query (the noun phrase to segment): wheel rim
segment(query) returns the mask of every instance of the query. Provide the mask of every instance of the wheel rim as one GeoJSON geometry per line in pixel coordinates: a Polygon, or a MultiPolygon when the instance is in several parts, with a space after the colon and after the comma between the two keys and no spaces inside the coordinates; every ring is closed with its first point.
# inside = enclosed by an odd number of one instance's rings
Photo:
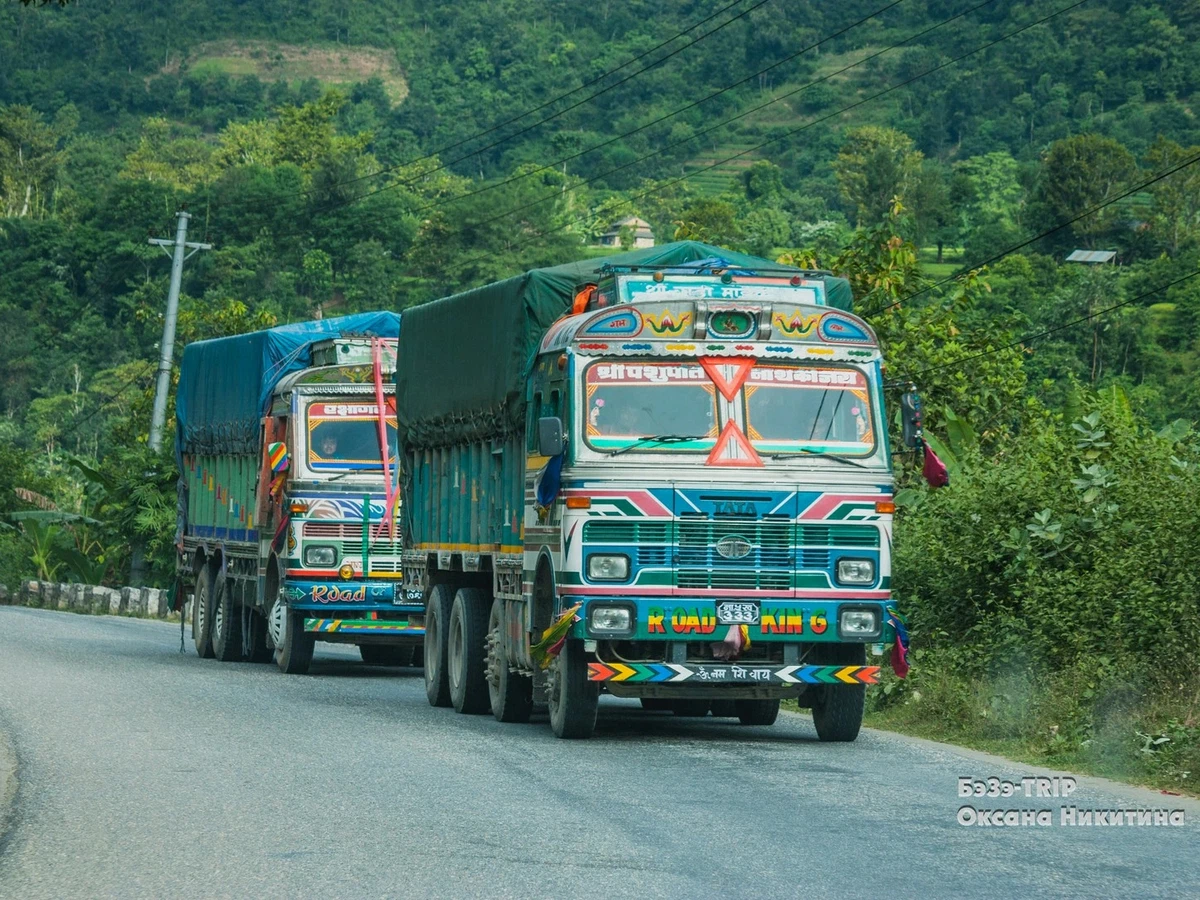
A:
{"type": "Polygon", "coordinates": [[[488,632],[486,651],[486,674],[493,706],[497,705],[500,698],[501,678],[506,664],[497,608],[494,604],[489,615],[488,632]]]}
{"type": "Polygon", "coordinates": [[[278,596],[273,602],[269,618],[268,627],[276,649],[281,650],[285,644],[287,624],[287,606],[278,596]]]}
{"type": "Polygon", "coordinates": [[[199,642],[203,637],[207,622],[207,591],[203,586],[203,574],[200,583],[197,587],[193,601],[195,605],[195,613],[193,629],[195,641],[199,642]]]}
{"type": "Polygon", "coordinates": [[[425,637],[426,648],[425,675],[427,683],[432,683],[436,681],[439,675],[438,668],[440,660],[440,623],[438,614],[435,608],[431,605],[427,618],[427,625],[425,637]]]}
{"type": "Polygon", "coordinates": [[[450,622],[450,632],[448,650],[449,679],[452,691],[457,691],[461,680],[460,666],[464,657],[464,637],[462,633],[462,619],[452,612],[450,622]]]}
{"type": "Polygon", "coordinates": [[[223,604],[219,602],[215,606],[213,617],[213,637],[214,641],[223,641],[224,615],[223,604]]]}

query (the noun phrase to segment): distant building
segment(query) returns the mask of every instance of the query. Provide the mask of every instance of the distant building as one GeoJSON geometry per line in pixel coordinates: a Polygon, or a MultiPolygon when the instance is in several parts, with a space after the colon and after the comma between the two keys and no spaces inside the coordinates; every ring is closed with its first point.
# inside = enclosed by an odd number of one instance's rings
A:
{"type": "Polygon", "coordinates": [[[632,233],[634,249],[649,248],[655,246],[655,239],[649,223],[637,216],[628,216],[612,224],[609,229],[600,237],[599,242],[600,246],[621,248],[621,233],[623,229],[629,229],[632,233]]]}

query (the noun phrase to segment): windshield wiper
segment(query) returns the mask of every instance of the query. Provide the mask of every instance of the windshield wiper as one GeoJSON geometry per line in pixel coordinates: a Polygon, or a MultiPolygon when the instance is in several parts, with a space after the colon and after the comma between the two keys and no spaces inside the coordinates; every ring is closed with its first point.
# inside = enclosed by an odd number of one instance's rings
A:
{"type": "Polygon", "coordinates": [[[844,457],[828,454],[805,448],[799,448],[799,449],[785,453],[770,454],[767,458],[773,460],[777,460],[796,455],[812,455],[831,460],[850,466],[863,469],[870,469],[871,467],[844,457]]]}
{"type": "Polygon", "coordinates": [[[705,435],[689,435],[665,434],[664,435],[644,436],[625,447],[612,451],[608,455],[612,457],[646,445],[652,443],[664,444],[703,439],[705,435]]]}

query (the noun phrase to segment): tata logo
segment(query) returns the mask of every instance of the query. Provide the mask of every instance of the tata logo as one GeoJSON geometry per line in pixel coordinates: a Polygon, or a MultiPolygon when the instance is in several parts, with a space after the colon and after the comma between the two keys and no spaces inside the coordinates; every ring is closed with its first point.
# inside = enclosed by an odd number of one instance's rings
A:
{"type": "Polygon", "coordinates": [[[717,515],[730,516],[736,516],[755,515],[756,511],[755,505],[751,502],[745,501],[716,501],[714,504],[714,510],[717,515]]]}
{"type": "Polygon", "coordinates": [[[753,548],[749,540],[743,536],[734,534],[723,537],[715,544],[715,549],[720,556],[727,559],[740,559],[749,555],[753,548]]]}

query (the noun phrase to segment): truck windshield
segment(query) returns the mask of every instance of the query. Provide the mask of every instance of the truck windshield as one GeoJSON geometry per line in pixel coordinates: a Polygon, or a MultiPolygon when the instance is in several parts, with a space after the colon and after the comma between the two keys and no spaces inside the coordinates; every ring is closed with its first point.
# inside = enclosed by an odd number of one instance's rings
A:
{"type": "Polygon", "coordinates": [[[585,376],[586,441],[593,449],[612,452],[640,443],[639,452],[709,452],[718,437],[716,390],[700,365],[628,362],[592,363],[585,376]],[[665,442],[645,441],[647,435],[697,436],[688,439],[665,442]]]}
{"type": "MultiPolygon", "coordinates": [[[[308,457],[309,468],[318,471],[367,469],[381,469],[378,429],[378,406],[372,403],[319,402],[309,404],[307,411],[308,457]]],[[[393,414],[386,418],[390,463],[394,465],[396,457],[396,421],[393,414]]]]}
{"type": "Polygon", "coordinates": [[[743,393],[748,436],[756,450],[761,454],[819,453],[849,456],[870,456],[875,452],[876,440],[868,382],[863,372],[847,367],[801,367],[758,364],[750,371],[743,393]]]}

